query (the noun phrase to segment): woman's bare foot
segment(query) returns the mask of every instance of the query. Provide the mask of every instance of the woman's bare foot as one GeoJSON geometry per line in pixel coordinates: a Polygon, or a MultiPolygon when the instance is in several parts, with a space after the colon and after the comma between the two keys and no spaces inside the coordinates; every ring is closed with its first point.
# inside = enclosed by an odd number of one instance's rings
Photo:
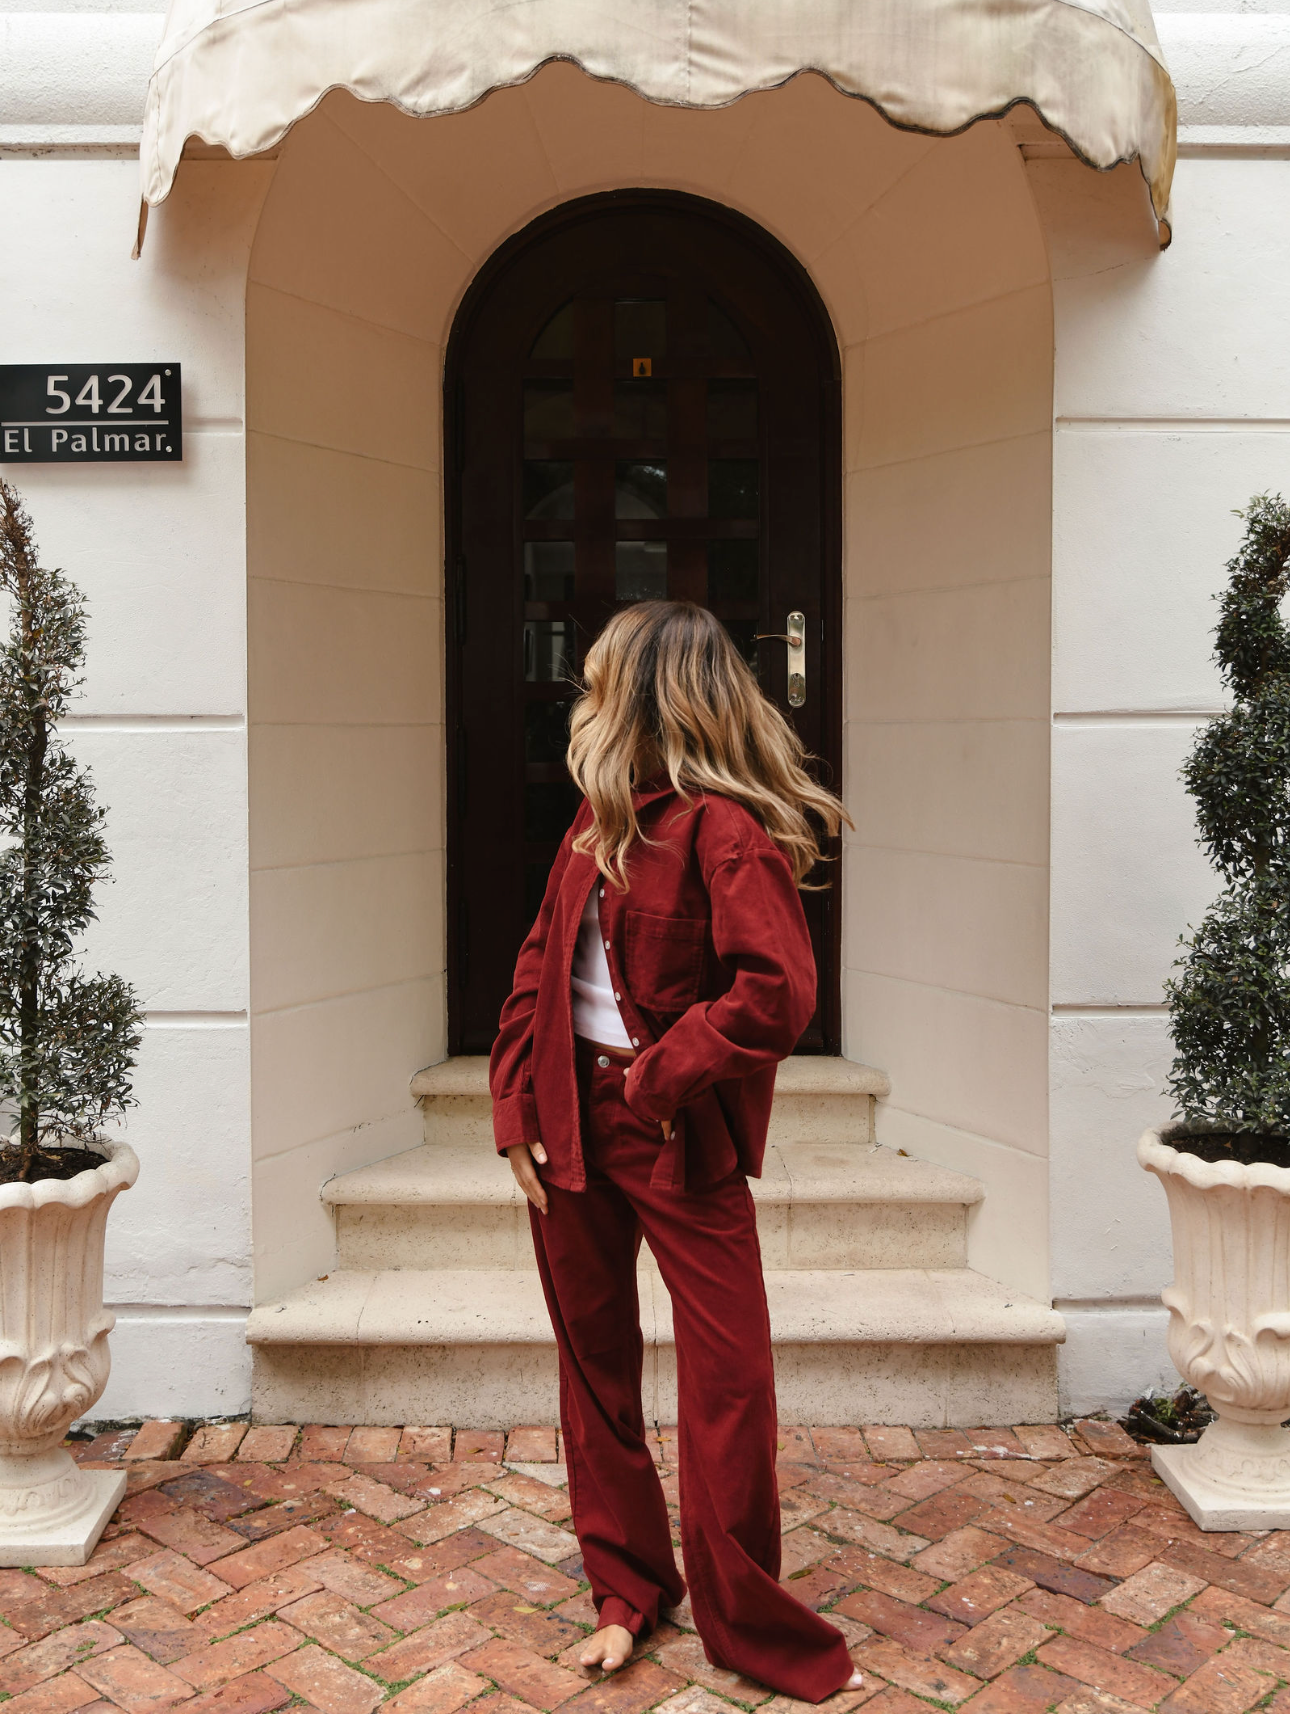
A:
{"type": "Polygon", "coordinates": [[[635,1640],[631,1632],[622,1626],[609,1625],[598,1630],[589,1638],[580,1658],[581,1665],[588,1668],[600,1667],[607,1674],[621,1667],[630,1659],[635,1640]]]}

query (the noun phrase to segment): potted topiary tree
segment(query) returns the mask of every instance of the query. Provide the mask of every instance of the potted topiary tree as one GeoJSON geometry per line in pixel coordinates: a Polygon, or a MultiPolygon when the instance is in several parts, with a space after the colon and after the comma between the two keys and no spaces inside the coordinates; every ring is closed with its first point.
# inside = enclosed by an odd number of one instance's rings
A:
{"type": "Polygon", "coordinates": [[[14,489],[0,481],[0,583],[11,624],[0,651],[0,1114],[11,1134],[0,1142],[0,1566],[84,1564],[126,1487],[123,1473],[80,1470],[60,1443],[69,1425],[97,1402],[110,1372],[107,1338],[115,1318],[102,1309],[103,1234],[110,1204],[137,1177],[138,1161],[129,1146],[102,1140],[102,1126],[126,1106],[142,1022],[133,990],[117,976],[85,976],[77,965],[75,945],[93,915],[91,890],[110,862],[89,777],[69,756],[53,730],[80,682],[85,630],[83,600],[62,573],[40,567],[28,517],[14,489]]]}
{"type": "Polygon", "coordinates": [[[1290,1375],[1290,634],[1281,606],[1290,588],[1290,510],[1280,496],[1260,496],[1243,513],[1247,529],[1222,596],[1216,653],[1234,705],[1201,731],[1182,774],[1197,807],[1200,838],[1225,886],[1190,938],[1167,990],[1175,1055],[1168,1085],[1180,1117],[1162,1131],[1148,1131],[1139,1142],[1139,1159],[1165,1186],[1172,1224],[1175,1280],[1162,1296],[1170,1311],[1169,1354],[1185,1378],[1206,1395],[1217,1416],[1195,1445],[1152,1448],[1153,1464],[1202,1529],[1290,1528],[1290,1375]]]}

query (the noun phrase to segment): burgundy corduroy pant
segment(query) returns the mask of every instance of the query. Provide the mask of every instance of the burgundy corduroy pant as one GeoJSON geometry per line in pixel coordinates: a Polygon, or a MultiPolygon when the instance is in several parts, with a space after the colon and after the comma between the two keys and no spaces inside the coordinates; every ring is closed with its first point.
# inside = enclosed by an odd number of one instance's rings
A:
{"type": "Polygon", "coordinates": [[[651,1189],[650,1178],[662,1140],[657,1128],[633,1116],[622,1096],[624,1061],[598,1056],[580,1043],[578,1053],[587,1190],[575,1193],[547,1185],[548,1214],[529,1207],[537,1260],[559,1348],[561,1413],[573,1519],[600,1621],[645,1635],[685,1591],[674,1560],[666,1505],[645,1435],[641,1398],[643,1344],[635,1279],[641,1234],[647,1238],[673,1302],[680,1400],[681,1535],[695,1621],[708,1658],[797,1698],[818,1702],[844,1685],[853,1668],[842,1635],[779,1584],[780,1526],[775,1468],[776,1413],[769,1327],[753,1203],[742,1172],[695,1191],[651,1189]]]}

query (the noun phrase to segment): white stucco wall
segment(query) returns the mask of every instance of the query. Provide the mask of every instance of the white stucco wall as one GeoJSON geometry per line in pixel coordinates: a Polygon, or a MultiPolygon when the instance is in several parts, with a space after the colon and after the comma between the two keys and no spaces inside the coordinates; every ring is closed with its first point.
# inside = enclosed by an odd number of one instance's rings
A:
{"type": "MultiPolygon", "coordinates": [[[[1051,1287],[1071,1330],[1061,1363],[1070,1408],[1120,1402],[1168,1370],[1156,1297],[1170,1270],[1163,1200],[1132,1159],[1137,1131],[1163,1113],[1168,1046],[1160,991],[1178,932],[1201,911],[1212,887],[1175,774],[1198,718],[1219,705],[1208,653],[1209,599],[1240,531],[1230,509],[1290,479],[1290,392],[1283,309],[1290,234],[1290,5],[1287,0],[1163,1],[1154,8],[1180,88],[1182,142],[1169,253],[1107,242],[1102,180],[1038,153],[1027,173],[1051,243],[1055,348],[1050,746],[1019,773],[1038,782],[1052,763],[1051,990],[1037,991],[1044,909],[1023,884],[1009,905],[1004,878],[1042,870],[1048,844],[1029,795],[964,791],[954,840],[917,832],[918,801],[892,796],[882,814],[914,816],[906,860],[893,867],[863,827],[848,851],[848,881],[866,888],[848,908],[849,1050],[905,1074],[884,1120],[888,1140],[992,1178],[973,1259],[1003,1275],[1014,1231],[1024,1280],[1042,1255],[1044,1145],[1052,1142],[1051,1287]],[[919,1009],[904,1038],[862,995],[875,982],[957,994],[970,944],[976,999],[1024,1031],[1050,1007],[1047,1083],[952,1012],[919,1009]],[[945,921],[915,908],[919,895],[958,902],[945,921]]],[[[150,1018],[129,1132],[145,1171],[112,1220],[107,1295],[122,1308],[103,1415],[239,1410],[247,1400],[241,1317],[251,1297],[250,870],[265,901],[281,1076],[257,1087],[258,1127],[290,1174],[264,1177],[266,1195],[309,1195],[312,1226],[281,1259],[299,1278],[324,1255],[316,1184],[355,1152],[390,1153],[368,1125],[443,1023],[428,1011],[366,1088],[342,1071],[325,1087],[296,1075],[345,1034],[335,971],[309,971],[295,954],[306,869],[369,860],[278,794],[309,777],[318,725],[338,727],[358,759],[368,715],[280,703],[251,784],[275,799],[248,842],[243,317],[250,246],[275,164],[188,161],[137,265],[127,260],[135,213],[138,118],[162,0],[0,0],[0,169],[8,226],[25,240],[0,254],[7,361],[179,358],[186,364],[188,455],[182,467],[9,468],[31,502],[42,541],[91,598],[91,674],[72,735],[95,765],[117,863],[90,952],[140,984],[150,1018]],[[305,1057],[286,1040],[298,1011],[320,1025],[305,1057]],[[296,904],[275,905],[269,887],[297,886],[296,904]]],[[[486,108],[454,122],[409,178],[391,155],[363,183],[393,183],[391,206],[434,227],[431,306],[390,298],[339,308],[385,335],[411,313],[436,347],[469,275],[504,233],[565,195],[626,182],[670,184],[726,199],[768,225],[808,263],[835,316],[854,402],[860,365],[916,327],[958,329],[961,345],[993,305],[1010,317],[1036,292],[1005,173],[986,202],[955,201],[954,165],[990,152],[993,127],[947,146],[854,124],[833,132],[788,91],[778,131],[750,100],[718,117],[646,111],[621,123],[622,92],[595,90],[581,107],[544,96],[538,80],[523,157],[488,155],[486,108]],[[904,222],[895,238],[882,223],[885,184],[908,180],[904,222]],[[1012,274],[990,274],[999,219],[1018,237],[1012,274]],[[901,246],[904,276],[872,264],[901,246]],[[917,297],[927,279],[948,295],[938,306],[917,297]]],[[[946,673],[978,663],[999,679],[978,709],[996,781],[1014,704],[1021,738],[1044,726],[1034,648],[1045,521],[1014,505],[997,537],[956,527],[1000,473],[1006,440],[1044,488],[1043,426],[1000,402],[1001,428],[884,459],[857,452],[874,423],[849,418],[847,460],[864,527],[848,540],[849,658],[867,667],[848,684],[848,715],[884,726],[903,694],[864,653],[864,637],[942,638],[946,673]],[[910,572],[899,592],[883,585],[884,533],[906,479],[945,503],[919,520],[920,565],[959,552],[974,593],[910,572]]],[[[292,633],[326,657],[325,607],[346,601],[312,565],[256,592],[260,642],[292,633]]],[[[375,833],[379,857],[434,849],[434,831],[407,808],[375,833]]],[[[385,121],[369,113],[343,146],[377,161],[385,121]]],[[[339,819],[363,814],[358,761],[334,800],[339,819]]],[[[291,298],[286,254],[262,270],[256,288],[291,298]]],[[[310,437],[264,424],[288,463],[310,437]]],[[[973,693],[960,675],[957,722],[973,693]]]]}
{"type": "Polygon", "coordinates": [[[927,143],[922,158],[844,236],[870,308],[865,340],[846,350],[847,466],[846,797],[857,824],[844,877],[846,1052],[889,1073],[892,1097],[878,1108],[879,1141],[981,1178],[986,1193],[969,1218],[969,1263],[1017,1290],[1048,1296],[1046,1082],[1050,483],[1052,320],[1048,259],[1022,160],[1008,127],[983,124],[957,139],[927,143]]]}
{"type": "Polygon", "coordinates": [[[331,1176],[418,1145],[423,1123],[408,1086],[416,1070],[445,1056],[440,348],[419,303],[434,272],[423,225],[325,115],[314,116],[288,142],[257,234],[247,291],[253,1185],[256,1301],[262,1301],[332,1268],[335,1250],[334,1221],[318,1192],[331,1176]]]}
{"type": "Polygon", "coordinates": [[[44,557],[63,566],[89,600],[88,671],[67,735],[94,773],[114,860],[114,881],[102,889],[86,953],[91,966],[118,971],[137,985],[148,1018],[136,1084],[138,1103],[123,1129],[143,1162],[139,1183],[118,1205],[109,1228],[106,1297],[118,1310],[113,1373],[99,1415],[243,1410],[250,1382],[241,1324],[250,1298],[248,1112],[244,474],[242,354],[245,264],[269,167],[195,165],[167,228],[141,264],[129,260],[138,193],[134,159],[0,160],[6,216],[25,237],[0,253],[6,361],[179,361],[186,367],[185,460],[177,465],[9,466],[4,473],[28,499],[44,557]]]}
{"type": "MultiPolygon", "coordinates": [[[[1051,1068],[1053,1292],[1070,1330],[1060,1358],[1065,1409],[1120,1407],[1146,1385],[1174,1382],[1157,1294],[1172,1275],[1164,1196],[1135,1163],[1136,1136],[1171,1112],[1163,1087],[1171,1056],[1162,991],[1182,932],[1204,911],[1216,881],[1194,842],[1194,817],[1177,772],[1204,715],[1221,707],[1221,686],[1210,658],[1213,600],[1242,529],[1233,511],[1263,489],[1290,491],[1290,363],[1285,340],[1285,281],[1290,260],[1290,20],[1284,1],[1204,6],[1156,3],[1161,39],[1181,86],[1181,148],[1173,195],[1174,245],[1160,257],[1146,251],[1101,268],[1071,219],[1055,280],[1053,815],[1051,1068]]],[[[1051,180],[1074,169],[1034,164],[1031,173],[1051,180]]]]}
{"type": "Polygon", "coordinates": [[[287,138],[255,241],[248,297],[256,1299],[331,1267],[333,1234],[317,1193],[324,1177],[410,1145],[416,1126],[406,1080],[443,1049],[441,729],[438,625],[440,366],[455,309],[478,268],[509,234],[566,198],[627,184],[684,190],[739,209],[778,237],[811,273],[831,315],[842,356],[844,402],[845,792],[858,822],[843,863],[845,1052],[891,1071],[894,1098],[881,1117],[885,1141],[982,1177],[988,1191],[969,1232],[972,1264],[1021,1289],[1046,1294],[1047,777],[1051,320],[1046,247],[1011,130],[993,123],[944,141],[900,133],[814,77],[711,114],[660,108],[559,64],[461,116],[421,121],[335,93],[287,138]],[[360,819],[372,793],[401,813],[360,819]]]}

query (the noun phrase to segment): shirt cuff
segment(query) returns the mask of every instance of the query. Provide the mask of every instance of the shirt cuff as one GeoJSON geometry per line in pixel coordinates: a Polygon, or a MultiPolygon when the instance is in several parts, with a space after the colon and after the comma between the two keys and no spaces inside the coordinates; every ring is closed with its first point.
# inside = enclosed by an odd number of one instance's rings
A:
{"type": "Polygon", "coordinates": [[[649,1049],[632,1063],[624,1083],[624,1098],[629,1108],[638,1118],[659,1123],[672,1120],[675,1114],[675,1107],[641,1086],[650,1064],[649,1056],[653,1049],[649,1049]]]}
{"type": "Polygon", "coordinates": [[[531,1092],[523,1092],[515,1095],[493,1099],[493,1126],[496,1150],[500,1154],[519,1144],[532,1145],[540,1140],[535,1099],[531,1092]]]}

